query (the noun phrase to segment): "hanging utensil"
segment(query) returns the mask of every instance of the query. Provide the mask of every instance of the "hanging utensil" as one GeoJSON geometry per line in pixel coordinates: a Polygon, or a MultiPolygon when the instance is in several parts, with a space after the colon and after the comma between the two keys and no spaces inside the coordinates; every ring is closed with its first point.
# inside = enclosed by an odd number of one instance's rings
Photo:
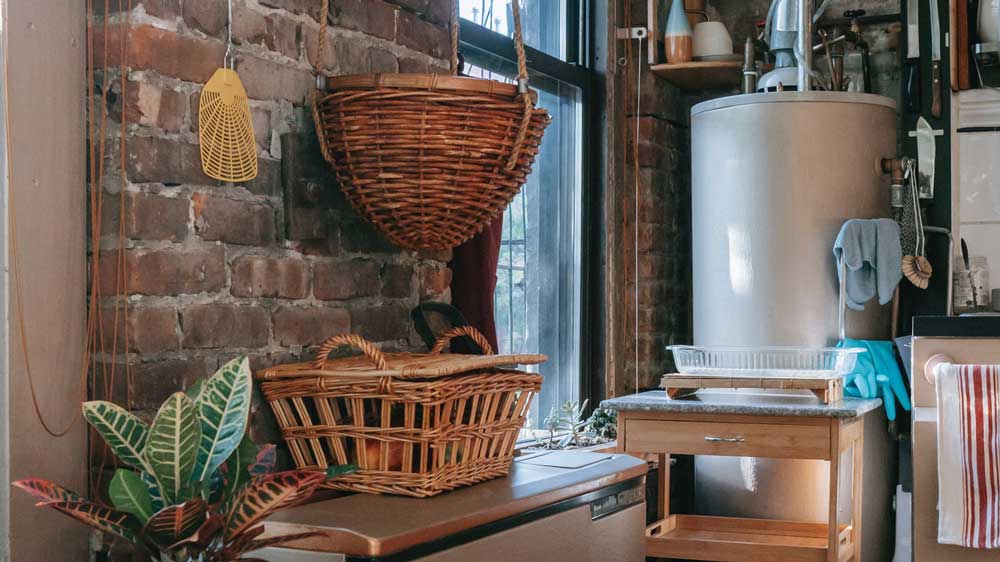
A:
{"type": "Polygon", "coordinates": [[[257,147],[247,94],[235,70],[235,61],[232,54],[232,0],[228,2],[228,40],[222,68],[218,69],[202,90],[199,106],[199,136],[202,165],[205,174],[215,179],[228,182],[244,182],[254,179],[258,173],[257,147]]]}
{"type": "Polygon", "coordinates": [[[931,41],[931,53],[932,57],[931,68],[932,75],[931,80],[932,95],[931,114],[934,118],[941,118],[942,114],[941,58],[941,34],[939,14],[939,8],[937,0],[928,0],[930,13],[931,41]]]}
{"type": "Polygon", "coordinates": [[[971,266],[971,259],[966,241],[963,237],[960,242],[963,259],[967,274],[969,278],[972,300],[972,309],[974,313],[978,309],[978,297],[975,276],[975,274],[971,266]]]}
{"type": "Polygon", "coordinates": [[[910,113],[919,113],[921,107],[919,69],[920,48],[919,35],[919,3],[915,0],[908,0],[907,7],[907,52],[904,64],[906,106],[910,113]]]}
{"type": "Polygon", "coordinates": [[[905,253],[901,265],[903,275],[918,288],[927,290],[933,269],[926,257],[926,242],[919,202],[919,191],[917,177],[918,172],[913,160],[908,158],[904,160],[905,176],[909,181],[909,188],[906,198],[903,223],[912,228],[913,240],[912,253],[905,253]]]}

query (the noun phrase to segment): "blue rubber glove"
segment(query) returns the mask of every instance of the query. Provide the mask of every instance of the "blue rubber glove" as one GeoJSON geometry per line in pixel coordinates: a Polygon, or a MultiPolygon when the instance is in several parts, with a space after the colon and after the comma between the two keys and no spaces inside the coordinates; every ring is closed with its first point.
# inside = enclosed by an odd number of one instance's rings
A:
{"type": "Polygon", "coordinates": [[[892,343],[887,341],[853,340],[849,339],[837,345],[841,347],[858,347],[866,349],[866,353],[860,354],[854,370],[845,380],[845,395],[867,398],[882,397],[889,420],[895,420],[897,401],[904,410],[909,411],[911,406],[905,381],[894,354],[892,343]]]}

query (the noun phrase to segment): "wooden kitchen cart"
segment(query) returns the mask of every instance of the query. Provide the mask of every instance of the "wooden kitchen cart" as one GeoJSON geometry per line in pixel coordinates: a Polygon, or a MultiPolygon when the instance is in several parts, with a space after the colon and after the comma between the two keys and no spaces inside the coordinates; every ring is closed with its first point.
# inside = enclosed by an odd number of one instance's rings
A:
{"type": "Polygon", "coordinates": [[[812,397],[704,391],[685,399],[669,399],[662,390],[605,401],[601,406],[618,410],[618,444],[627,453],[658,453],[660,460],[658,511],[660,520],[646,528],[646,552],[649,557],[735,562],[861,562],[861,549],[864,416],[879,407],[882,401],[849,399],[825,405],[812,397]],[[824,523],[670,514],[669,507],[670,454],[827,460],[830,484],[828,521],[824,523]],[[849,450],[852,463],[852,520],[846,524],[837,524],[840,465],[849,450]]]}

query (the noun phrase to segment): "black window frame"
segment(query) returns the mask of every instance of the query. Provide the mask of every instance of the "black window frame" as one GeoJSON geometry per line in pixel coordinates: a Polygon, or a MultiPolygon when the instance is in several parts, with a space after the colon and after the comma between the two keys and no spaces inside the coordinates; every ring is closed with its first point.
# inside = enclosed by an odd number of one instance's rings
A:
{"type": "MultiPolygon", "coordinates": [[[[604,104],[603,78],[595,69],[602,43],[595,34],[598,29],[597,9],[607,5],[607,0],[567,0],[566,19],[566,61],[525,44],[528,68],[579,88],[581,93],[582,112],[581,221],[581,244],[580,315],[579,400],[590,400],[589,410],[595,408],[605,396],[604,361],[605,308],[607,301],[604,291],[603,266],[606,262],[603,210],[604,182],[600,181],[606,160],[606,142],[598,136],[604,128],[604,104]]],[[[489,53],[512,63],[517,61],[514,40],[467,19],[460,18],[461,45],[489,53]]]]}

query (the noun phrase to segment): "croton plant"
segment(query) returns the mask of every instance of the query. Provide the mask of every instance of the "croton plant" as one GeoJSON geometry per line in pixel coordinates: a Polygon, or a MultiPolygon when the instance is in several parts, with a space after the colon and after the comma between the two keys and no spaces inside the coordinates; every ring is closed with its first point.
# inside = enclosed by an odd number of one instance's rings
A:
{"type": "Polygon", "coordinates": [[[41,500],[37,505],[54,509],[97,529],[133,543],[150,560],[157,562],[225,562],[243,559],[244,553],[305,538],[312,534],[287,535],[262,539],[264,518],[276,511],[305,501],[326,478],[354,470],[349,466],[332,467],[327,474],[303,471],[273,472],[276,456],[273,444],[258,449],[246,434],[252,393],[252,377],[246,357],[229,362],[207,380],[196,383],[188,391],[175,393],[163,403],[151,425],[111,402],[94,401],[83,404],[83,415],[127,468],[118,468],[107,491],[113,507],[93,502],[51,482],[35,478],[18,481],[13,484],[41,500]]]}

